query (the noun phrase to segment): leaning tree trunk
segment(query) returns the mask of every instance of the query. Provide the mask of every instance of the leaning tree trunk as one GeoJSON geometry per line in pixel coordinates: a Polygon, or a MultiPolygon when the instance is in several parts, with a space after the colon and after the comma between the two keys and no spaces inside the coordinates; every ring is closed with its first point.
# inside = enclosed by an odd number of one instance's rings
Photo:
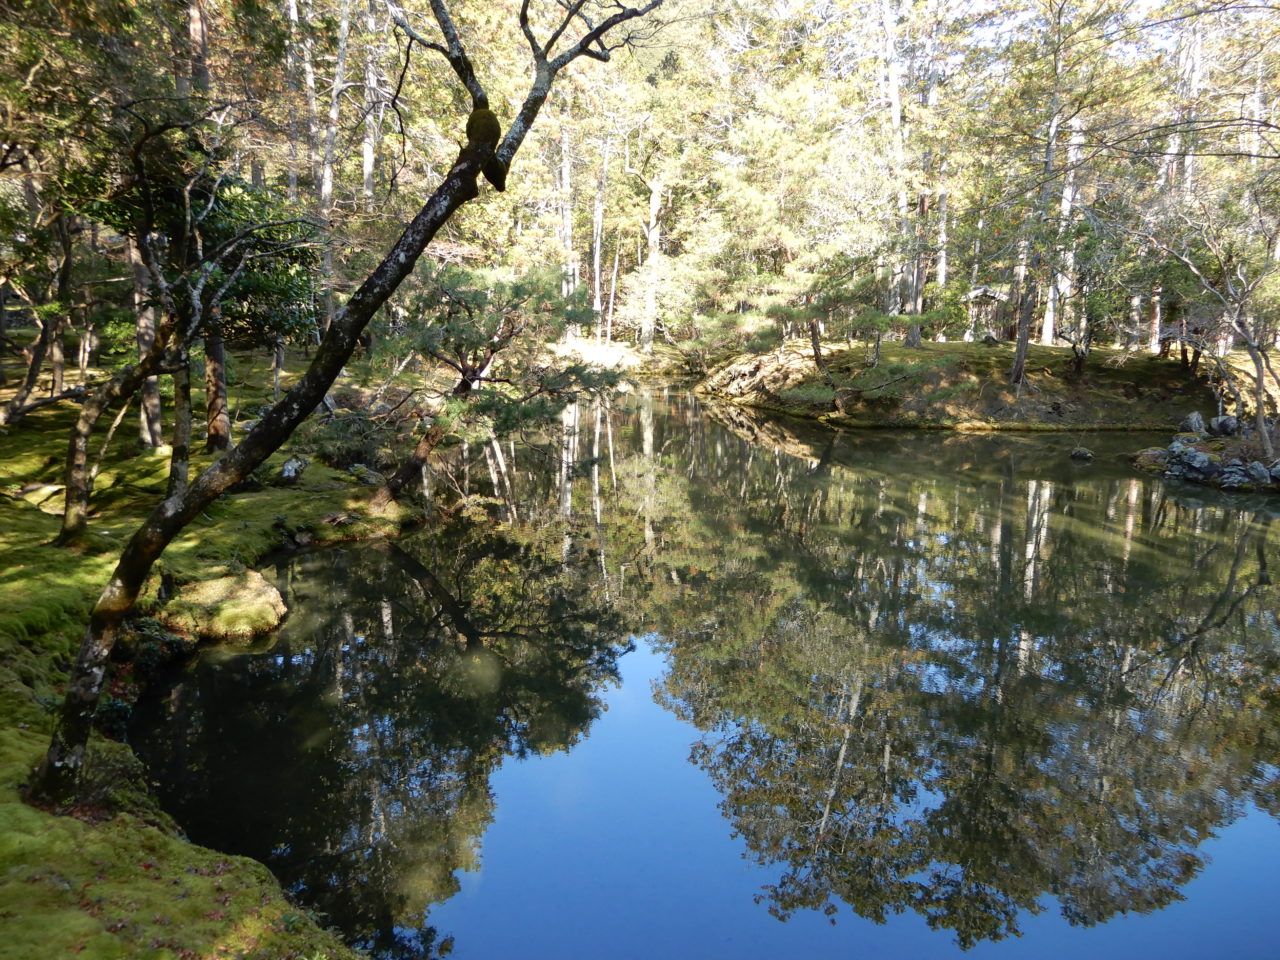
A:
{"type": "MultiPolygon", "coordinates": [[[[335,315],[305,373],[226,456],[213,463],[179,493],[165,498],[140,525],[125,547],[109,583],[92,611],[45,758],[33,774],[30,795],[34,800],[63,804],[74,798],[111,651],[124,619],[130,614],[155,562],[178,533],[222,494],[268,458],[322,401],[357,345],[359,337],[376,312],[413,269],[426,246],[459,207],[478,195],[477,178],[482,169],[499,190],[514,156],[548,96],[556,72],[581,55],[597,56],[606,31],[659,7],[663,0],[652,0],[638,8],[624,8],[612,14],[554,57],[550,53],[575,15],[573,9],[547,42],[540,45],[526,19],[520,25],[531,44],[535,70],[528,94],[501,145],[498,124],[481,122],[468,129],[468,142],[441,183],[384,258],[335,315]]],[[[443,52],[472,97],[474,115],[488,112],[488,99],[461,44],[444,0],[432,0],[433,13],[445,37],[447,48],[422,40],[422,45],[443,52]]],[[[411,26],[391,8],[396,23],[416,38],[411,26]]]]}
{"type": "Polygon", "coordinates": [[[387,255],[334,318],[305,374],[231,451],[204,471],[178,495],[166,497],[141,524],[126,546],[108,584],[92,611],[48,750],[32,781],[32,795],[62,805],[74,797],[109,658],[125,618],[130,614],[154,564],[175,536],[225,491],[246,476],[276,450],[321,401],[351,355],[361,333],[376,312],[412,270],[423,250],[456,209],[478,195],[476,178],[496,148],[494,141],[472,140],[464,147],[454,166],[387,255]]]}
{"type": "Polygon", "coordinates": [[[398,467],[376,494],[372,502],[373,509],[382,509],[394,501],[398,501],[405,491],[422,478],[422,471],[431,454],[447,435],[444,428],[438,421],[430,426],[418,441],[410,454],[398,467]]]}

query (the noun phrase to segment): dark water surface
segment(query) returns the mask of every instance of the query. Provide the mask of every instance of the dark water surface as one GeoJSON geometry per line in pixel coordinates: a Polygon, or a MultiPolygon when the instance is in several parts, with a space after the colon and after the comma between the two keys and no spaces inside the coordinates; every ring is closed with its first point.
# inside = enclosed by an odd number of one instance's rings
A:
{"type": "Polygon", "coordinates": [[[273,571],[292,612],[280,634],[249,653],[209,652],[139,704],[130,734],[172,811],[196,842],[264,860],[297,897],[378,956],[483,958],[830,957],[1138,957],[1279,957],[1280,626],[1271,578],[1280,538],[1265,503],[1167,487],[1132,475],[1118,455],[1142,443],[1131,437],[840,434],[703,408],[683,395],[657,393],[606,409],[585,405],[567,412],[563,432],[538,453],[474,443],[451,479],[468,500],[396,545],[367,544],[282,558],[273,571]],[[1100,455],[1091,465],[1066,457],[1082,441],[1100,455]]]}

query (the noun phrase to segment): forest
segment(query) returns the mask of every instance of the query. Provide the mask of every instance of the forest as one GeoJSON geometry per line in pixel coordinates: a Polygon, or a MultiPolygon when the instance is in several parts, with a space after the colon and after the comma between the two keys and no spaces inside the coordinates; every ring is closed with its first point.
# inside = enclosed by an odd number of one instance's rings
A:
{"type": "Polygon", "coordinates": [[[585,739],[642,640],[668,659],[653,701],[691,727],[692,751],[746,853],[775,874],[758,898],[779,918],[844,903],[873,922],[913,911],[964,948],[1013,935],[1051,893],[1073,927],[1166,907],[1206,863],[1191,841],[1253,808],[1275,812],[1277,622],[1266,593],[1280,475],[1280,12],[1268,3],[1080,0],[0,0],[0,616],[0,807],[14,955],[299,956],[444,956],[453,943],[424,919],[478,863],[501,761],[565,750],[585,739]],[[279,737],[312,756],[295,715],[265,706],[287,684],[353,698],[350,716],[288,695],[281,702],[334,729],[394,730],[375,744],[338,739],[281,793],[279,812],[320,802],[363,816],[309,827],[324,854],[368,836],[345,883],[368,885],[368,901],[340,904],[279,819],[245,831],[259,846],[199,839],[192,798],[237,775],[225,743],[279,737]],[[249,652],[233,672],[171,685],[211,644],[249,652]],[[139,876],[186,874],[191,913],[140,894],[139,876]],[[215,707],[262,690],[257,733],[215,707]],[[1179,780],[1144,736],[1179,742],[1194,772],[1179,780]],[[1151,786],[1116,794],[1121,740],[1151,786]],[[1039,787],[986,780],[997,763],[1038,769],[1039,787]],[[1017,790],[1034,828],[996,839],[1017,790]],[[1063,806],[1098,832],[1056,847],[1063,806]],[[278,635],[286,678],[255,656],[278,635]],[[853,548],[835,516],[882,537],[853,548]],[[928,818],[908,809],[934,792],[944,799],[928,818]],[[1136,857],[1124,880],[1098,863],[1136,857]],[[432,816],[397,820],[424,796],[432,816]],[[934,591],[986,590],[943,604],[934,591]],[[417,671],[428,686],[388,693],[417,671]]]}

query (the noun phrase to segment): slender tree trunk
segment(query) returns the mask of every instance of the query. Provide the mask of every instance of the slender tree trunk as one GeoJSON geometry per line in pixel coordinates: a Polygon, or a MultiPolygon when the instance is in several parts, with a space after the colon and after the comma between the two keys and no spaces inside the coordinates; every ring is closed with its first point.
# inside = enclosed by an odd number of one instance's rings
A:
{"type": "Polygon", "coordinates": [[[649,214],[645,232],[646,244],[644,306],[639,339],[640,349],[646,353],[651,353],[656,332],[658,316],[658,287],[660,280],[660,269],[662,234],[661,216],[663,203],[663,178],[659,175],[652,178],[649,184],[649,214]]]}
{"type": "Polygon", "coordinates": [[[328,329],[332,322],[335,309],[333,278],[334,273],[332,235],[334,172],[336,160],[336,140],[340,116],[341,98],[345,88],[345,77],[350,21],[350,0],[340,0],[336,56],[329,103],[319,181],[318,211],[330,242],[325,244],[322,257],[324,328],[328,329]]]}
{"type": "Polygon", "coordinates": [[[560,221],[559,230],[562,253],[562,294],[566,296],[576,291],[578,283],[578,268],[574,234],[573,179],[573,145],[570,135],[571,120],[567,98],[560,115],[559,152],[559,166],[557,174],[557,186],[560,221]]]}
{"type": "MultiPolygon", "coordinates": [[[[137,343],[140,359],[152,353],[156,337],[156,316],[151,289],[151,277],[136,242],[131,238],[126,241],[126,250],[130,265],[133,281],[134,304],[137,321],[137,343]]],[[[139,440],[144,447],[154,447],[163,444],[161,401],[157,376],[147,376],[143,382],[139,419],[139,440]]]]}
{"type": "Polygon", "coordinates": [[[1010,383],[1021,384],[1025,373],[1025,366],[1031,327],[1031,315],[1035,298],[1034,285],[1029,278],[1030,238],[1024,233],[1018,242],[1016,263],[1014,273],[1015,302],[1018,310],[1017,319],[1015,359],[1010,375],[1010,383]]]}
{"type": "Polygon", "coordinates": [[[948,193],[944,190],[939,193],[937,210],[938,216],[938,224],[936,244],[937,254],[936,258],[935,277],[939,293],[945,288],[949,278],[948,270],[949,266],[949,202],[948,193]]]}
{"type": "Polygon", "coordinates": [[[616,305],[616,300],[622,243],[622,233],[620,227],[615,233],[615,245],[613,263],[611,272],[608,307],[608,312],[605,335],[605,343],[611,343],[616,305]]]}
{"type": "Polygon", "coordinates": [[[1152,354],[1160,354],[1161,348],[1162,310],[1160,286],[1158,282],[1148,300],[1148,351],[1152,354]]]}
{"type": "MultiPolygon", "coordinates": [[[[891,181],[894,185],[897,210],[897,236],[899,248],[909,245],[914,248],[914,227],[910,213],[910,198],[906,180],[906,131],[904,126],[902,98],[903,66],[898,34],[900,10],[897,0],[879,0],[882,56],[882,83],[884,98],[889,113],[891,181]]],[[[888,282],[884,312],[893,315],[913,312],[916,299],[914,288],[916,278],[908,263],[911,258],[906,249],[894,249],[887,267],[888,282]]],[[[903,346],[918,349],[921,345],[921,330],[918,322],[911,322],[903,346]]]]}
{"type": "Polygon", "coordinates": [[[272,367],[273,381],[273,402],[278,402],[281,394],[281,377],[285,360],[285,342],[283,336],[278,335],[274,338],[273,349],[273,363],[272,367]]]}
{"type": "Polygon", "coordinates": [[[172,376],[174,391],[174,420],[171,447],[170,472],[166,494],[166,498],[180,497],[188,482],[193,422],[191,379],[189,359],[185,356],[172,376]]]}
{"type": "Polygon", "coordinates": [[[37,385],[49,348],[52,331],[53,320],[42,321],[37,318],[38,335],[26,353],[27,371],[22,382],[8,404],[0,410],[0,426],[15,422],[22,416],[24,406],[37,385]]]}
{"type": "Polygon", "coordinates": [[[1020,387],[1025,377],[1026,361],[1031,335],[1033,313],[1038,292],[1031,272],[1036,264],[1028,262],[1030,242],[1025,236],[1019,241],[1018,282],[1019,293],[1018,306],[1018,320],[1014,363],[1010,375],[1010,382],[1020,387]]]}
{"type": "Polygon", "coordinates": [[[218,314],[214,310],[214,315],[209,318],[210,328],[204,337],[205,362],[206,410],[207,435],[205,449],[209,452],[227,450],[231,443],[231,434],[226,369],[226,358],[225,343],[218,314]]]}
{"type": "Polygon", "coordinates": [[[815,317],[811,317],[808,323],[813,359],[823,384],[832,391],[832,402],[836,411],[843,414],[845,411],[840,389],[831,372],[822,351],[819,320],[815,317]]]}
{"type": "Polygon", "coordinates": [[[1268,397],[1266,388],[1267,370],[1268,364],[1264,353],[1242,318],[1237,306],[1232,326],[1241,336],[1254,367],[1255,385],[1254,383],[1255,431],[1262,443],[1265,456],[1269,460],[1274,459],[1276,455],[1266,414],[1268,397]]]}
{"type": "Polygon", "coordinates": [[[90,439],[98,421],[105,410],[138,392],[147,379],[159,365],[162,352],[154,343],[148,353],[138,363],[127,366],[88,395],[82,403],[77,421],[72,430],[64,468],[64,508],[60,532],[54,543],[65,546],[75,543],[87,528],[89,498],[92,490],[92,478],[88,465],[90,439]]]}
{"type": "Polygon", "coordinates": [[[379,4],[374,0],[368,0],[365,19],[367,42],[365,57],[365,113],[362,146],[362,167],[363,181],[362,194],[365,212],[372,212],[375,204],[375,177],[378,149],[380,142],[384,106],[382,100],[380,85],[380,73],[378,68],[379,50],[377,39],[381,34],[378,19],[379,4]]]}
{"type": "Polygon", "coordinates": [[[1083,127],[1078,118],[1073,118],[1068,124],[1071,131],[1067,146],[1067,161],[1062,177],[1062,187],[1058,206],[1057,241],[1054,247],[1054,255],[1045,313],[1041,331],[1041,344],[1049,346],[1055,345],[1059,327],[1069,321],[1074,282],[1074,268],[1076,253],[1076,245],[1071,226],[1073,220],[1078,190],[1076,168],[1083,156],[1084,142],[1083,127]]]}
{"type": "Polygon", "coordinates": [[[603,144],[600,170],[597,180],[592,219],[592,280],[593,312],[596,329],[597,344],[602,341],[604,332],[604,298],[602,286],[602,270],[604,234],[604,226],[609,164],[612,150],[612,139],[607,137],[603,144]]]}

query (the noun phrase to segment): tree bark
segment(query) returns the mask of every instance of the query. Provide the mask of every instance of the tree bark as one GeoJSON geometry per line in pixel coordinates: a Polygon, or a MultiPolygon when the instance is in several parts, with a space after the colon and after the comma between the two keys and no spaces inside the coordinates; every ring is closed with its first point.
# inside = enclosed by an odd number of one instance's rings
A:
{"type": "Polygon", "coordinates": [[[422,469],[426,464],[431,454],[445,437],[445,429],[438,422],[432,424],[418,441],[410,454],[398,467],[374,497],[373,504],[374,508],[381,508],[393,501],[398,501],[406,489],[419,482],[422,475],[422,469]]]}
{"type": "Polygon", "coordinates": [[[64,508],[60,532],[54,543],[60,546],[67,546],[77,541],[87,528],[89,499],[93,481],[88,465],[90,439],[98,421],[107,408],[138,392],[160,364],[162,352],[153,344],[148,354],[137,363],[125,367],[87,396],[71,433],[64,469],[64,508]]]}
{"type": "Polygon", "coordinates": [[[174,421],[171,445],[170,468],[166,497],[171,498],[181,495],[188,483],[193,421],[190,366],[188,358],[184,357],[182,362],[172,375],[174,391],[174,421]]]}
{"type": "Polygon", "coordinates": [[[38,336],[27,352],[27,372],[17,391],[6,406],[0,409],[0,426],[17,421],[23,414],[26,403],[39,380],[41,370],[48,352],[53,323],[51,320],[38,321],[38,336]]]}
{"type": "MultiPolygon", "coordinates": [[[[134,303],[137,321],[137,342],[140,359],[151,354],[156,338],[156,316],[151,293],[151,277],[136,242],[129,238],[125,244],[134,284],[134,303]]],[[[157,376],[149,375],[141,382],[142,393],[139,418],[139,440],[144,447],[154,447],[163,444],[162,413],[157,376]]]]}
{"type": "Polygon", "coordinates": [[[318,210],[326,235],[331,241],[325,244],[322,256],[324,326],[326,330],[332,324],[335,311],[335,299],[333,287],[333,259],[332,230],[334,171],[336,160],[336,143],[342,95],[345,89],[345,74],[350,22],[350,0],[340,0],[335,67],[332,81],[319,180],[318,210]]]}
{"type": "Polygon", "coordinates": [[[224,338],[218,323],[219,319],[216,314],[210,318],[210,328],[204,337],[205,360],[206,411],[207,436],[205,446],[206,452],[223,451],[230,447],[231,437],[228,395],[226,379],[226,355],[224,338]]]}
{"type": "Polygon", "coordinates": [[[364,76],[365,96],[365,112],[362,145],[362,195],[365,212],[372,212],[375,204],[375,178],[378,149],[381,137],[382,117],[384,108],[380,92],[380,76],[378,66],[379,49],[376,41],[379,31],[377,15],[379,4],[374,0],[368,0],[365,17],[365,24],[368,43],[365,52],[364,76]]]}

